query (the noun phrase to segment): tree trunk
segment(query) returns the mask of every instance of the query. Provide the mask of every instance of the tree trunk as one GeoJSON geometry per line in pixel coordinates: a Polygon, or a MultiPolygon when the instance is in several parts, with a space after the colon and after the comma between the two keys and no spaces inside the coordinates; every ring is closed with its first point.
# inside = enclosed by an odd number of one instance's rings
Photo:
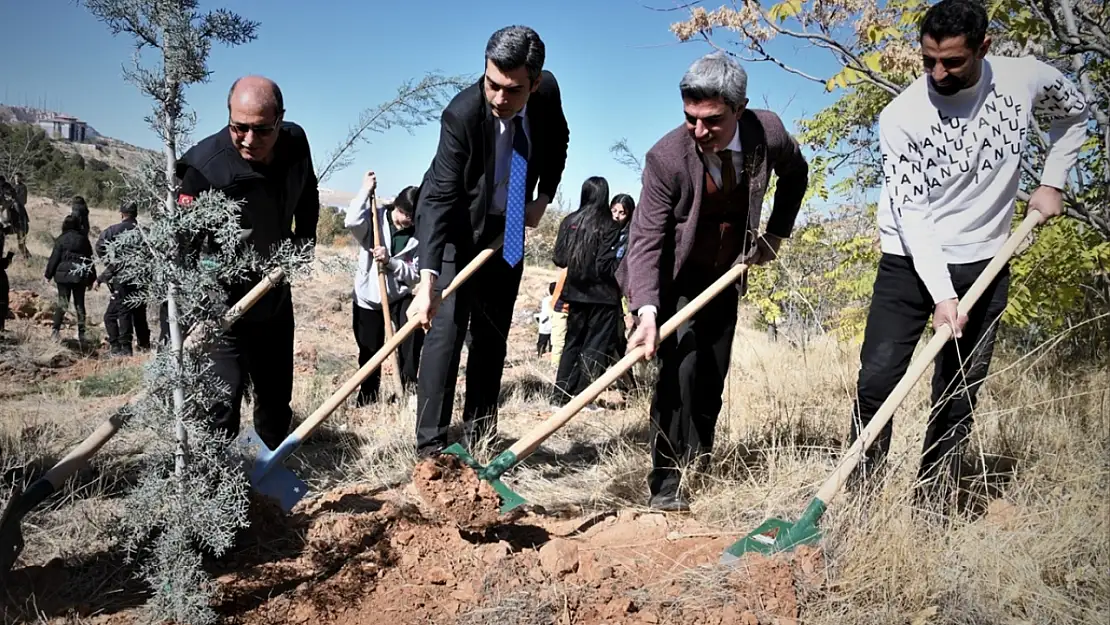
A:
{"type": "MultiPolygon", "coordinates": [[[[174,192],[174,172],[176,160],[176,119],[171,107],[164,104],[164,145],[166,186],[165,193],[165,207],[168,214],[176,210],[174,192]]],[[[187,463],[188,437],[184,422],[185,404],[185,390],[179,386],[174,389],[173,395],[175,418],[175,431],[177,446],[175,457],[175,475],[179,478],[183,478],[187,463]]],[[[171,283],[168,288],[167,299],[168,319],[173,357],[179,374],[183,365],[183,355],[182,350],[183,340],[176,298],[176,285],[171,283]]],[[[166,102],[175,102],[174,96],[179,86],[167,79],[167,91],[171,98],[166,102]]]]}

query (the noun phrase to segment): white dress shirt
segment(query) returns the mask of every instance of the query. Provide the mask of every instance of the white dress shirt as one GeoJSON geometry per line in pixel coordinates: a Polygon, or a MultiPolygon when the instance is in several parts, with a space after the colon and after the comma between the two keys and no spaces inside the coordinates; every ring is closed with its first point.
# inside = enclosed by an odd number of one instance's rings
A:
{"type": "MultiPolygon", "coordinates": [[[[513,118],[507,119],[495,118],[497,125],[497,133],[495,143],[495,167],[494,178],[495,186],[491,204],[488,213],[495,215],[504,215],[506,211],[507,199],[507,189],[511,167],[511,160],[515,128],[515,122],[513,118]]],[[[529,153],[525,158],[530,158],[532,150],[530,131],[530,126],[526,115],[527,103],[515,117],[522,117],[525,135],[529,140],[529,153]]]]}

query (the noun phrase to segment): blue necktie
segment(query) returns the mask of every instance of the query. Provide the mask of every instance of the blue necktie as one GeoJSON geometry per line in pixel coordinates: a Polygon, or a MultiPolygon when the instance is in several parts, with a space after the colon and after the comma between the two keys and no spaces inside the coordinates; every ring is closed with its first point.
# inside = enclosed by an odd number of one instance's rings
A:
{"type": "Polygon", "coordinates": [[[522,116],[515,116],[514,121],[514,129],[508,188],[507,192],[503,257],[510,266],[514,267],[522,260],[524,253],[524,214],[528,159],[528,140],[524,132],[522,116]]]}

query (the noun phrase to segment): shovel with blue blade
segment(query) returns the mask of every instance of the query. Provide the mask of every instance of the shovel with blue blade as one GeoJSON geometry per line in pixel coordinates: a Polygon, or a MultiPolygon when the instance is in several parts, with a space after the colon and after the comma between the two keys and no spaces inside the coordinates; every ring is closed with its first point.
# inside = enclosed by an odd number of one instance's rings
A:
{"type": "MultiPolygon", "coordinates": [[[[855,441],[831,476],[827,479],[799,518],[793,522],[777,518],[768,519],[753,531],[727,548],[720,558],[720,563],[728,565],[737,564],[746,553],[770,554],[790,551],[800,545],[817,543],[822,537],[818,524],[833,497],[837,495],[881,431],[952,335],[952,328],[943,325],[936,333],[855,441]]],[[[966,315],[1005,266],[1021,244],[1040,222],[1040,213],[1031,211],[957,304],[960,315],[966,315]]]]}
{"type": "MultiPolygon", "coordinates": [[[[248,449],[257,447],[249,473],[250,482],[257,492],[277,501],[283,511],[287,513],[308,493],[308,487],[295,473],[283,464],[300,446],[362,383],[372,373],[421,325],[417,319],[413,318],[407,321],[364,365],[307,418],[272,451],[263,443],[252,429],[239,440],[248,449]]],[[[477,254],[455,277],[440,295],[444,300],[453,293],[475,272],[500,249],[502,240],[500,236],[495,242],[477,254]]]]}
{"type": "MultiPolygon", "coordinates": [[[[25,490],[17,488],[12,494],[0,514],[0,579],[10,570],[24,547],[21,523],[25,516],[60,489],[68,479],[107,443],[126,423],[130,409],[142,399],[144,393],[137,393],[124,407],[117,410],[90,435],[25,490]]],[[[222,329],[228,328],[236,321],[264,295],[285,278],[285,272],[279,267],[266,276],[224,314],[222,329]]],[[[194,348],[205,333],[202,327],[190,332],[182,347],[187,350],[194,348]]]]}
{"type": "MultiPolygon", "coordinates": [[[[500,477],[539,448],[545,440],[569,422],[580,410],[593,401],[609,386],[645,357],[646,348],[642,345],[628,353],[554,414],[483,467],[461,444],[456,443],[444,449],[442,453],[458,457],[477,472],[479,478],[489,483],[499,496],[501,513],[506,514],[525,504],[526,500],[501,481],[500,477]]],[[[737,264],[660,326],[656,342],[662,342],[722,291],[731,286],[742,277],[749,267],[745,264],[737,264]]]]}

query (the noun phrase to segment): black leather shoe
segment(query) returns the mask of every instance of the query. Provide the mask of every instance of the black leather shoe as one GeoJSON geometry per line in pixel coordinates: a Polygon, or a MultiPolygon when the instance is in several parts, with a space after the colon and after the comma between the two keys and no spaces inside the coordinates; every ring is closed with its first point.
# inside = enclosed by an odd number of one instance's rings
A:
{"type": "Polygon", "coordinates": [[[416,450],[417,459],[423,459],[434,458],[440,455],[445,447],[441,445],[430,445],[432,446],[421,447],[416,450]]]}
{"type": "Polygon", "coordinates": [[[649,505],[653,509],[665,512],[688,512],[690,509],[689,503],[681,495],[668,493],[660,493],[651,497],[649,505]]]}

